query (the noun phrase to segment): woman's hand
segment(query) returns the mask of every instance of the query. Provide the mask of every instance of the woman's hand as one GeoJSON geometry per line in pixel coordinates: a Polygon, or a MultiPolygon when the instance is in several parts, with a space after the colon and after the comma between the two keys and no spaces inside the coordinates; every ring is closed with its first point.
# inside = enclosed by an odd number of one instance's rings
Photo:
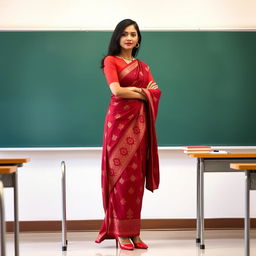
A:
{"type": "Polygon", "coordinates": [[[152,81],[151,80],[147,86],[147,89],[158,89],[158,85],[154,82],[152,81]]]}
{"type": "Polygon", "coordinates": [[[136,87],[123,87],[125,88],[131,91],[137,92],[136,91],[138,90],[135,90],[139,88],[136,87]]]}
{"type": "Polygon", "coordinates": [[[109,85],[111,91],[113,95],[121,98],[130,99],[135,99],[146,100],[146,96],[143,93],[141,88],[135,87],[121,87],[119,83],[118,82],[114,82],[109,85]]]}
{"type": "Polygon", "coordinates": [[[138,93],[142,93],[142,89],[137,87],[124,87],[131,91],[137,92],[138,93]]]}

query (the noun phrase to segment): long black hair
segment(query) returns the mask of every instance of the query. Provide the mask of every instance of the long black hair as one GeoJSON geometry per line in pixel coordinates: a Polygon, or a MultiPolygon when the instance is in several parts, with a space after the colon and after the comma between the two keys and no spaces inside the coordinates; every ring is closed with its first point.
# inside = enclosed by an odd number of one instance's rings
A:
{"type": "MultiPolygon", "coordinates": [[[[119,54],[121,50],[120,43],[120,39],[126,27],[131,26],[129,25],[134,25],[138,35],[138,40],[139,46],[141,43],[141,35],[138,24],[134,21],[130,19],[125,19],[118,23],[113,33],[109,44],[108,51],[107,55],[102,59],[101,64],[101,68],[104,68],[104,60],[106,56],[115,56],[119,54]]],[[[134,47],[132,51],[132,56],[134,57],[138,54],[139,48],[134,47]]]]}

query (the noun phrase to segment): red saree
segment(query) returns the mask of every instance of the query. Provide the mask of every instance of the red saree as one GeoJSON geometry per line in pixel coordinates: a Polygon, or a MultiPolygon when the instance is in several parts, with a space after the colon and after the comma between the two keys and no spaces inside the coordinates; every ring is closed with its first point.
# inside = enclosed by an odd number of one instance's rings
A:
{"type": "Polygon", "coordinates": [[[148,83],[149,67],[144,63],[138,60],[135,60],[129,64],[118,74],[121,87],[131,86],[143,88],[142,89],[147,98],[147,102],[135,99],[124,99],[116,96],[112,96],[105,121],[104,130],[102,161],[102,184],[103,204],[105,212],[105,218],[96,241],[98,243],[108,238],[137,236],[140,232],[140,217],[145,180],[146,180],[146,188],[151,191],[158,188],[159,182],[159,167],[155,127],[155,123],[161,91],[158,89],[146,89],[148,83]]]}

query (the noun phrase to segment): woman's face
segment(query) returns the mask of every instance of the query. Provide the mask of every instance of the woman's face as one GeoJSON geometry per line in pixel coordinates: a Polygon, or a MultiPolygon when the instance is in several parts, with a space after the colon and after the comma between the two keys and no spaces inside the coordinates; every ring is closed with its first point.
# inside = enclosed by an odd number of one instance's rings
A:
{"type": "Polygon", "coordinates": [[[127,50],[132,50],[137,44],[139,39],[137,31],[134,26],[135,25],[131,25],[127,27],[126,27],[123,32],[121,37],[120,38],[120,45],[122,49],[127,50]]]}

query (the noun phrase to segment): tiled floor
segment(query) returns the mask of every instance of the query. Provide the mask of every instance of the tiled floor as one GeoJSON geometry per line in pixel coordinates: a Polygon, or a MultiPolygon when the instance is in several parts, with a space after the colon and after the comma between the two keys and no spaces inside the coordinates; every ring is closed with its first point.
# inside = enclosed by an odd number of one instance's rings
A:
{"type": "MultiPolygon", "coordinates": [[[[136,249],[133,251],[127,251],[115,248],[115,240],[107,240],[100,244],[93,243],[97,232],[68,232],[68,249],[66,252],[62,252],[61,235],[60,233],[21,233],[20,238],[20,256],[55,256],[59,255],[64,256],[141,256],[199,256],[203,255],[208,256],[240,256],[244,255],[243,232],[242,230],[207,230],[205,233],[205,238],[206,250],[200,250],[195,242],[195,231],[143,231],[141,236],[149,246],[149,250],[142,250],[136,249]]],[[[7,256],[13,256],[13,234],[7,234],[7,256]]],[[[251,232],[251,255],[256,254],[256,229],[251,232]]]]}

